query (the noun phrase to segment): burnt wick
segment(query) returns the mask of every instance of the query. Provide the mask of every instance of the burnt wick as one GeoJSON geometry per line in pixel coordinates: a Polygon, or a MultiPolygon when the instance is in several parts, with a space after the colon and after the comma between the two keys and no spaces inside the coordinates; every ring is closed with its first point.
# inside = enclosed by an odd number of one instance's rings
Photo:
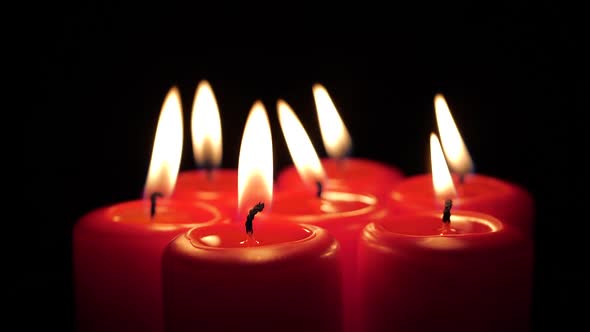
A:
{"type": "Polygon", "coordinates": [[[323,191],[323,185],[321,181],[316,181],[316,186],[317,190],[316,193],[316,197],[321,198],[323,191]]]}
{"type": "Polygon", "coordinates": [[[256,214],[264,210],[264,204],[263,202],[259,202],[249,211],[245,223],[246,233],[251,236],[253,235],[253,221],[256,214]]]}
{"type": "Polygon", "coordinates": [[[450,219],[451,216],[452,200],[450,199],[446,200],[445,199],[445,204],[442,218],[442,222],[446,224],[449,224],[451,220],[450,219]]]}
{"type": "Polygon", "coordinates": [[[151,206],[150,207],[150,217],[153,218],[155,214],[156,210],[156,201],[158,197],[163,197],[163,194],[159,192],[155,192],[150,195],[151,206]]]}

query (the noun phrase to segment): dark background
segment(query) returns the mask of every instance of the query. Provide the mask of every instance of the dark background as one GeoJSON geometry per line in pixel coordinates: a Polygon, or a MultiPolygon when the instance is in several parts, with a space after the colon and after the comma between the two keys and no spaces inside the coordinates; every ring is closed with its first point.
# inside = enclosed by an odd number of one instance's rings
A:
{"type": "Polygon", "coordinates": [[[223,167],[236,167],[244,122],[254,100],[262,99],[269,113],[273,134],[276,169],[291,163],[276,117],[276,98],[284,98],[299,115],[320,155],[325,157],[310,88],[315,81],[326,85],[353,137],[353,156],[370,158],[396,165],[409,175],[428,171],[428,136],[436,128],[432,99],[437,91],[444,94],[480,173],[500,177],[528,188],[537,201],[534,330],[568,329],[584,322],[589,275],[586,271],[588,218],[584,216],[588,144],[581,132],[587,127],[581,118],[588,105],[581,92],[588,86],[580,52],[587,41],[585,25],[578,15],[580,8],[567,8],[548,2],[472,7],[441,5],[406,9],[392,3],[383,8],[358,5],[304,8],[294,3],[253,7],[245,5],[173,7],[169,4],[126,6],[80,2],[73,5],[49,5],[27,9],[28,28],[24,43],[28,48],[26,83],[18,89],[26,95],[16,113],[23,116],[20,129],[24,137],[24,157],[15,165],[24,172],[17,196],[23,207],[11,225],[22,234],[6,255],[13,267],[6,269],[18,282],[7,291],[15,295],[8,304],[22,330],[37,325],[60,331],[72,330],[74,312],[71,271],[71,230],[78,217],[96,207],[140,197],[147,172],[155,130],[163,98],[172,84],[180,87],[185,115],[185,142],[181,170],[194,168],[190,139],[190,111],[194,90],[200,79],[210,80],[220,106],[224,144],[223,167]]]}

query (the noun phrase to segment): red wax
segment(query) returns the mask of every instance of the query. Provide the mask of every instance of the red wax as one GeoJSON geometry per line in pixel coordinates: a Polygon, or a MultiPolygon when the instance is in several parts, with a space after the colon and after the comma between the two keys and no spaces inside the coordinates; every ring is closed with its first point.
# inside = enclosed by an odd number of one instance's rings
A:
{"type": "Polygon", "coordinates": [[[412,215],[396,216],[367,225],[363,231],[359,247],[359,279],[364,332],[389,331],[530,331],[530,315],[532,292],[532,246],[530,238],[512,226],[486,214],[452,210],[450,229],[441,231],[441,212],[426,212],[412,215]]]}
{"type": "Polygon", "coordinates": [[[199,224],[210,224],[218,222],[223,218],[217,209],[200,201],[190,205],[165,199],[158,199],[155,217],[150,219],[150,200],[140,200],[122,203],[94,210],[81,218],[74,227],[73,236],[73,258],[76,305],[77,330],[81,332],[90,331],[163,331],[163,322],[161,292],[161,255],[166,245],[177,235],[199,224]]]}
{"type": "MultiPolygon", "coordinates": [[[[359,158],[347,158],[342,160],[338,160],[333,158],[322,158],[321,162],[327,177],[327,183],[323,184],[325,189],[330,190],[360,192],[364,192],[373,194],[380,198],[384,196],[398,183],[402,180],[404,176],[402,172],[395,167],[371,160],[359,158]]],[[[289,166],[280,172],[277,178],[277,190],[299,190],[305,187],[305,185],[294,166],[289,166]]]]}
{"type": "Polygon", "coordinates": [[[162,263],[163,273],[164,311],[167,332],[214,331],[260,332],[309,331],[334,332],[341,330],[341,304],[340,273],[338,267],[339,246],[332,236],[322,229],[311,225],[259,221],[258,214],[254,220],[254,233],[255,243],[246,235],[243,223],[219,224],[195,228],[177,237],[165,250],[162,263]]]}
{"type": "Polygon", "coordinates": [[[202,201],[207,202],[217,207],[222,211],[231,214],[235,214],[237,210],[237,190],[238,186],[237,179],[237,169],[228,169],[218,168],[209,172],[205,170],[199,170],[181,171],[178,176],[174,192],[172,196],[174,199],[193,201],[202,201]]]}
{"type": "MultiPolygon", "coordinates": [[[[453,201],[453,208],[483,212],[492,215],[505,222],[518,227],[528,234],[532,235],[534,212],[534,202],[532,196],[524,188],[493,177],[477,174],[466,176],[463,184],[459,183],[458,178],[454,175],[454,184],[458,195],[453,201]]],[[[433,187],[431,174],[424,174],[410,177],[399,183],[391,193],[386,201],[394,214],[402,214],[428,210],[443,211],[444,201],[436,197],[433,187]]]]}
{"type": "Polygon", "coordinates": [[[291,223],[303,223],[317,225],[327,230],[339,241],[341,248],[341,265],[343,278],[344,329],[348,331],[355,331],[359,320],[356,296],[357,289],[355,279],[357,258],[357,245],[361,230],[368,223],[385,218],[386,209],[380,205],[378,200],[374,195],[366,194],[332,191],[324,191],[321,199],[304,191],[305,192],[278,192],[274,194],[272,207],[267,212],[259,216],[260,220],[270,219],[276,222],[291,223]]]}

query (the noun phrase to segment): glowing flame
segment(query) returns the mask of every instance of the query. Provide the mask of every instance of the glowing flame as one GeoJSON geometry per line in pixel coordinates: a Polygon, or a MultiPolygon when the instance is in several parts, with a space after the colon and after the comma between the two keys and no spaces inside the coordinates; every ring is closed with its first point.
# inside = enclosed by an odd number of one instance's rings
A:
{"type": "Polygon", "coordinates": [[[193,149],[194,158],[198,166],[203,166],[217,167],[221,164],[222,154],[222,141],[221,124],[218,106],[214,93],[208,81],[204,80],[198,84],[196,91],[192,111],[191,125],[193,149]]]}
{"type": "Polygon", "coordinates": [[[349,153],[352,145],[350,136],[347,129],[338,112],[330,96],[325,88],[319,84],[314,84],[313,88],[312,88],[322,137],[325,148],[328,155],[333,158],[343,158],[349,153]]]}
{"type": "Polygon", "coordinates": [[[179,92],[176,87],[172,87],[166,97],[162,107],[155,136],[150,165],[146,182],[144,189],[144,197],[149,197],[155,193],[159,193],[165,196],[170,196],[174,189],[180,165],[183,141],[183,126],[181,101],[179,92]]]}
{"type": "Polygon", "coordinates": [[[298,172],[306,184],[313,186],[319,181],[323,182],[325,178],[325,173],[318,156],[302,124],[290,106],[284,100],[278,100],[277,105],[278,115],[281,128],[287,144],[290,153],[298,172]]]}
{"type": "Polygon", "coordinates": [[[456,196],[456,192],[452,178],[448,168],[437,136],[433,133],[430,134],[430,144],[432,175],[433,186],[436,195],[442,199],[451,199],[456,196]]]}
{"type": "Polygon", "coordinates": [[[240,212],[246,212],[259,202],[264,202],[267,209],[272,202],[273,166],[272,140],[270,126],[266,111],[262,102],[256,101],[252,107],[246,122],[244,130],[239,154],[238,167],[238,208],[240,212]]]}
{"type": "Polygon", "coordinates": [[[436,117],[437,121],[438,129],[445,154],[450,167],[453,171],[464,175],[472,171],[473,165],[471,157],[455,123],[445,99],[442,94],[437,94],[434,100],[436,117]]]}

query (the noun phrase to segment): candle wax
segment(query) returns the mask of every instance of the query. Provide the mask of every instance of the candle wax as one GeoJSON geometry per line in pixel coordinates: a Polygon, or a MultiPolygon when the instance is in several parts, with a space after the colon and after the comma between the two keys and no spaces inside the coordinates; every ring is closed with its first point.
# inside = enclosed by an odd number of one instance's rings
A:
{"type": "Polygon", "coordinates": [[[73,257],[77,328],[79,332],[92,331],[148,331],[161,332],[163,328],[161,289],[161,255],[166,245],[178,234],[198,224],[211,224],[221,221],[223,217],[217,209],[205,203],[186,204],[168,199],[158,199],[154,219],[150,218],[150,202],[146,200],[131,201],[97,209],[83,216],[74,227],[73,236],[73,257]]]}
{"type": "MultiPolygon", "coordinates": [[[[404,176],[400,170],[393,166],[387,165],[373,160],[358,158],[349,158],[341,160],[330,158],[322,158],[321,163],[327,175],[327,181],[323,186],[327,190],[358,192],[370,193],[380,198],[386,195],[404,176]]],[[[281,171],[277,178],[277,190],[301,190],[305,185],[294,166],[289,166],[281,171]]]]}
{"type": "MultiPolygon", "coordinates": [[[[534,212],[534,203],[531,195],[521,187],[496,178],[479,174],[473,174],[465,178],[464,182],[460,183],[457,176],[453,177],[455,187],[458,195],[453,201],[453,206],[457,209],[478,211],[492,215],[505,222],[518,227],[532,236],[534,212]]],[[[431,173],[407,177],[394,188],[386,201],[393,213],[398,214],[412,213],[417,211],[430,210],[442,211],[445,202],[436,197],[433,187],[431,173]]]]}
{"type": "Polygon", "coordinates": [[[268,331],[319,331],[334,332],[342,330],[340,275],[338,267],[339,245],[325,230],[316,226],[259,221],[257,216],[254,220],[254,234],[252,239],[246,233],[242,222],[197,227],[177,237],[166,249],[163,259],[163,283],[166,332],[215,331],[263,332],[268,331]]]}
{"type": "Polygon", "coordinates": [[[387,331],[435,331],[439,330],[466,331],[530,331],[530,311],[532,295],[532,245],[529,237],[525,237],[519,230],[486,214],[463,211],[454,211],[449,226],[443,226],[440,212],[426,212],[410,215],[396,216],[367,225],[363,231],[359,247],[359,278],[363,324],[366,332],[387,331]]]}
{"type": "Polygon", "coordinates": [[[237,169],[228,169],[218,168],[210,171],[202,170],[181,171],[178,176],[176,186],[172,197],[179,200],[198,201],[203,201],[215,206],[224,212],[228,212],[228,214],[232,214],[236,213],[238,180],[237,179],[237,169]]]}
{"type": "Polygon", "coordinates": [[[276,222],[293,223],[304,223],[316,225],[325,229],[336,238],[341,247],[341,265],[343,276],[344,329],[352,331],[356,330],[359,322],[356,280],[357,246],[361,230],[366,224],[386,217],[387,212],[374,195],[357,193],[330,191],[323,191],[321,199],[306,191],[300,192],[293,192],[277,192],[273,198],[273,204],[267,213],[260,215],[260,220],[270,219],[276,222]]]}

